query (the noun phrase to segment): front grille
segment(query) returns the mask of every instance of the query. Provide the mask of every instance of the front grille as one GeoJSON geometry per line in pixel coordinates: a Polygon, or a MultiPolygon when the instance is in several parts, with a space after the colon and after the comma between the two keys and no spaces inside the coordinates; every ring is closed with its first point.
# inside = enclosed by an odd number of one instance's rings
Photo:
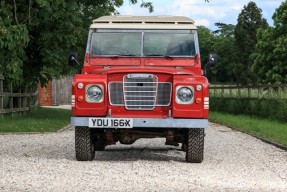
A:
{"type": "Polygon", "coordinates": [[[157,92],[157,82],[158,84],[157,76],[152,75],[148,74],[132,74],[124,76],[123,81],[123,92],[125,105],[126,109],[133,110],[150,110],[154,109],[156,100],[157,92]]]}
{"type": "Polygon", "coordinates": [[[123,87],[123,83],[121,82],[112,82],[110,83],[109,84],[109,94],[110,104],[113,105],[124,105],[123,87]]]}
{"type": "Polygon", "coordinates": [[[167,82],[163,83],[158,83],[157,99],[156,104],[158,106],[168,106],[170,105],[171,97],[171,90],[172,84],[170,83],[166,83],[167,82]]]}
{"type": "Polygon", "coordinates": [[[153,110],[155,106],[169,106],[171,97],[171,83],[167,82],[158,82],[156,76],[148,74],[134,74],[130,75],[125,75],[122,82],[109,82],[109,92],[110,104],[116,106],[125,106],[129,110],[153,110]]]}

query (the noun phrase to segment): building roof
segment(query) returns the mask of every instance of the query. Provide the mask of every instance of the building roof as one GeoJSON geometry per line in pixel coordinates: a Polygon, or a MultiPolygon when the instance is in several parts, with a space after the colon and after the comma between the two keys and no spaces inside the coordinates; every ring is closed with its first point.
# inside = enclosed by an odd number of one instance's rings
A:
{"type": "Polygon", "coordinates": [[[109,29],[113,28],[130,29],[196,29],[195,22],[191,19],[187,17],[179,16],[104,16],[97,19],[93,20],[93,23],[90,28],[104,28],[109,29]]]}

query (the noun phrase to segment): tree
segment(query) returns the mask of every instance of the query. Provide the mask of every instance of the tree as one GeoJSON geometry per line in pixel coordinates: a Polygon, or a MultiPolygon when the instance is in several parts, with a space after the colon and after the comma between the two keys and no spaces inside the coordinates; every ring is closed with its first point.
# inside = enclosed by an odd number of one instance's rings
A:
{"type": "Polygon", "coordinates": [[[0,46],[0,59],[1,63],[0,68],[0,73],[4,74],[6,79],[10,80],[14,79],[16,81],[20,81],[23,76],[22,73],[23,62],[27,59],[25,53],[25,47],[29,41],[28,31],[25,25],[20,24],[16,25],[13,25],[14,19],[12,12],[12,6],[8,5],[9,6],[4,6],[4,2],[0,1],[0,46]]]}
{"type": "Polygon", "coordinates": [[[235,26],[231,24],[219,23],[214,23],[219,29],[212,31],[205,27],[201,26],[198,27],[199,41],[203,66],[207,63],[207,59],[208,53],[212,52],[216,52],[218,56],[218,62],[216,66],[211,68],[207,68],[207,75],[208,79],[212,82],[232,82],[236,81],[238,77],[237,74],[236,46],[235,45],[234,32],[235,26]]]}
{"type": "Polygon", "coordinates": [[[266,19],[262,18],[262,11],[261,9],[257,7],[256,3],[251,1],[251,3],[250,1],[246,7],[245,5],[243,9],[241,12],[238,17],[238,22],[235,28],[235,40],[238,51],[237,56],[239,60],[238,67],[241,79],[239,80],[243,83],[251,83],[253,78],[251,73],[250,72],[249,67],[251,63],[250,58],[249,58],[251,54],[255,50],[256,40],[256,35],[257,29],[262,28],[266,28],[268,25],[266,19]]]}
{"type": "Polygon", "coordinates": [[[217,28],[218,26],[218,29],[212,32],[215,34],[215,35],[225,37],[233,37],[234,39],[234,34],[235,26],[231,24],[227,24],[219,22],[214,24],[217,28]]]}
{"type": "MultiPolygon", "coordinates": [[[[206,27],[202,26],[198,26],[197,28],[198,30],[199,46],[200,48],[201,60],[203,68],[204,68],[208,61],[208,55],[209,53],[214,51],[213,48],[213,44],[214,46],[215,39],[214,35],[211,30],[206,27]]],[[[208,67],[207,71],[207,75],[208,79],[211,79],[213,76],[214,78],[214,73],[208,67]]]]}
{"type": "Polygon", "coordinates": [[[287,50],[286,46],[287,42],[287,1],[285,1],[276,10],[272,17],[274,21],[274,27],[270,27],[266,29],[260,29],[257,34],[257,41],[256,48],[254,52],[251,56],[253,63],[251,67],[252,71],[257,74],[259,82],[265,83],[272,82],[276,82],[287,83],[287,67],[286,63],[287,59],[287,50]]]}
{"type": "Polygon", "coordinates": [[[218,55],[218,64],[212,69],[215,73],[216,77],[216,81],[221,82],[233,82],[237,80],[239,78],[237,72],[238,68],[237,67],[237,62],[235,41],[234,34],[235,26],[231,24],[219,23],[215,23],[215,24],[218,28],[219,29],[214,31],[215,37],[214,50],[218,55]]]}
{"type": "MultiPolygon", "coordinates": [[[[103,15],[117,14],[116,8],[123,4],[123,0],[100,0],[96,1],[88,0],[83,0],[79,1],[73,0],[59,0],[55,1],[37,0],[0,0],[0,61],[1,59],[0,71],[5,77],[8,82],[12,82],[18,84],[24,84],[37,83],[40,81],[44,83],[53,78],[63,76],[73,72],[76,69],[72,69],[66,65],[67,59],[67,54],[70,50],[74,50],[84,55],[87,33],[91,20],[103,15]]],[[[143,1],[139,6],[147,8],[151,11],[153,10],[152,3],[143,1]]],[[[129,0],[133,4],[137,3],[137,0],[129,0]]]]}
{"type": "Polygon", "coordinates": [[[202,26],[198,26],[197,28],[198,30],[199,44],[200,48],[201,58],[203,64],[206,64],[208,60],[208,54],[213,51],[212,49],[214,42],[215,39],[214,35],[211,30],[206,27],[202,26]]]}

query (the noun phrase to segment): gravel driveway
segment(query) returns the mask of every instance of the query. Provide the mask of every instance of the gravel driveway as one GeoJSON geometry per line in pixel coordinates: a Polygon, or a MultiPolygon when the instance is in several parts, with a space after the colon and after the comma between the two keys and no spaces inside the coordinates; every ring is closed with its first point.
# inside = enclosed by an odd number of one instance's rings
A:
{"type": "Polygon", "coordinates": [[[132,145],[124,145],[108,146],[104,152],[96,152],[96,160],[89,162],[76,162],[74,155],[74,132],[70,130],[58,133],[44,134],[0,135],[0,191],[287,191],[287,152],[262,142],[252,137],[230,129],[224,126],[210,123],[210,127],[206,130],[205,151],[205,158],[202,164],[189,164],[185,162],[185,152],[179,151],[180,147],[164,146],[165,139],[141,139],[132,145]]]}

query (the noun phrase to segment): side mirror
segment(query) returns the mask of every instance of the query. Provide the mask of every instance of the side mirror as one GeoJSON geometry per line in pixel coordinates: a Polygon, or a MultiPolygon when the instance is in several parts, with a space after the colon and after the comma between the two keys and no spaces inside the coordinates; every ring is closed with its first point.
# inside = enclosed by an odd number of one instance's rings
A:
{"type": "Polygon", "coordinates": [[[78,54],[75,52],[73,52],[71,51],[68,56],[68,62],[69,66],[73,66],[80,65],[78,61],[77,62],[78,54]]]}
{"type": "Polygon", "coordinates": [[[208,61],[205,66],[204,69],[204,73],[205,77],[207,74],[207,70],[205,70],[209,67],[214,67],[216,65],[217,61],[217,54],[212,52],[213,53],[209,53],[208,56],[208,61]]]}
{"type": "Polygon", "coordinates": [[[217,61],[217,54],[215,53],[209,53],[208,57],[208,61],[207,66],[208,66],[212,67],[216,65],[217,61]]]}

